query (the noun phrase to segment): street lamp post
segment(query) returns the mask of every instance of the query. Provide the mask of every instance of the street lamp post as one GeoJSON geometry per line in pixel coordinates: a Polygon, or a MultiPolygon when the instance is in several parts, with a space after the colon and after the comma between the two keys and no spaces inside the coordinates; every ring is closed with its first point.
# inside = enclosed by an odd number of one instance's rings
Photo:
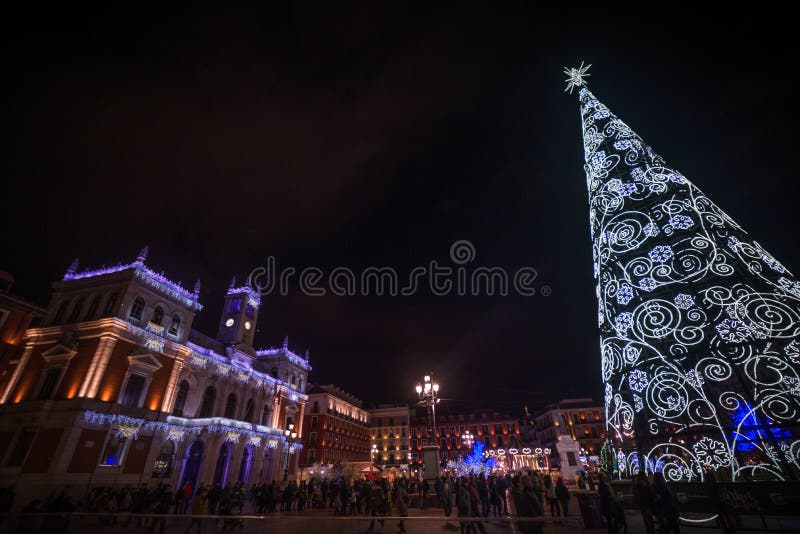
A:
{"type": "Polygon", "coordinates": [[[284,433],[285,442],[286,446],[286,452],[285,469],[284,476],[283,480],[286,481],[288,477],[289,464],[289,460],[290,456],[293,452],[295,442],[297,438],[297,434],[294,430],[294,424],[290,423],[284,433]]]}
{"type": "Polygon", "coordinates": [[[428,407],[429,422],[433,430],[433,436],[436,444],[430,444],[422,448],[424,469],[424,477],[431,488],[436,487],[436,482],[439,477],[439,471],[440,467],[439,458],[439,443],[436,437],[436,428],[435,411],[436,405],[440,402],[439,393],[440,387],[438,383],[432,380],[431,373],[424,376],[423,383],[418,383],[415,389],[418,395],[419,399],[418,405],[428,407]]]}
{"type": "Polygon", "coordinates": [[[371,457],[374,465],[375,463],[376,465],[378,456],[379,453],[377,445],[373,442],[371,449],[371,457]]]}
{"type": "Polygon", "coordinates": [[[425,375],[423,384],[418,383],[415,388],[420,400],[418,404],[429,408],[429,421],[434,430],[433,431],[435,436],[436,425],[435,416],[435,407],[440,402],[439,393],[440,388],[438,383],[432,381],[431,375],[425,375]]]}
{"type": "Polygon", "coordinates": [[[462,445],[466,446],[469,455],[470,451],[471,453],[471,448],[474,442],[474,437],[468,429],[462,434],[461,439],[462,445]]]}

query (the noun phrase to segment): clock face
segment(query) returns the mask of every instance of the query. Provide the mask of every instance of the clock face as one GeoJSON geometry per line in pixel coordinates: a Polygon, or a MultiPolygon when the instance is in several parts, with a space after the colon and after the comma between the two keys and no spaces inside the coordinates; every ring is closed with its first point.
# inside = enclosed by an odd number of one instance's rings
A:
{"type": "Polygon", "coordinates": [[[233,326],[234,322],[234,319],[232,318],[230,318],[226,320],[225,324],[228,328],[229,327],[233,326]]]}
{"type": "Polygon", "coordinates": [[[250,321],[247,321],[244,323],[245,329],[249,330],[251,328],[251,324],[250,321]]]}

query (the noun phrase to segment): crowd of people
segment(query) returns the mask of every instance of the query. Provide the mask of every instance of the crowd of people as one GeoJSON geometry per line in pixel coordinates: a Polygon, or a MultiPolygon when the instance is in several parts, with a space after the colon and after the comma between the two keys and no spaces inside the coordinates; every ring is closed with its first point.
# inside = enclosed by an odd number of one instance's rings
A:
{"type": "MultiPolygon", "coordinates": [[[[427,482],[403,477],[347,480],[342,477],[329,479],[312,478],[308,481],[259,482],[248,487],[240,483],[218,484],[208,487],[201,484],[195,491],[187,481],[174,492],[166,485],[114,488],[94,487],[80,500],[72,499],[70,488],[27,503],[21,510],[24,514],[57,513],[47,518],[51,530],[59,532],[71,512],[93,512],[103,524],[142,528],[163,533],[168,515],[191,515],[186,533],[196,530],[202,534],[204,525],[211,521],[207,516],[220,516],[213,523],[233,529],[244,525],[238,516],[248,511],[257,514],[327,509],[336,516],[367,516],[370,520],[370,531],[378,523],[382,527],[388,516],[406,517],[414,494],[419,508],[440,507],[448,519],[455,508],[461,532],[486,532],[483,523],[474,519],[508,517],[525,519],[517,520],[520,531],[527,534],[541,531],[544,517],[549,513],[555,523],[565,522],[569,516],[571,493],[563,479],[536,471],[520,473],[500,475],[472,474],[461,476],[446,473],[436,480],[434,493],[427,482]]],[[[661,473],[639,474],[633,482],[634,496],[648,534],[678,532],[678,508],[675,500],[661,473]]],[[[627,533],[627,524],[623,507],[607,475],[600,472],[596,481],[601,512],[610,534],[627,533]]],[[[2,488],[0,492],[0,505],[7,512],[14,500],[14,488],[2,488]]],[[[398,530],[405,532],[404,520],[399,519],[398,530]]]]}

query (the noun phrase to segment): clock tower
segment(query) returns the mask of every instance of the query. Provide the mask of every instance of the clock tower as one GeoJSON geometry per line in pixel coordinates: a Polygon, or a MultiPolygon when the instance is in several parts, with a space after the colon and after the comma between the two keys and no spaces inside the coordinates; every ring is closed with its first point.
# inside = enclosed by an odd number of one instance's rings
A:
{"type": "Polygon", "coordinates": [[[224,306],[219,325],[217,339],[229,346],[234,346],[244,352],[254,353],[252,344],[260,303],[260,295],[247,285],[237,287],[235,276],[226,293],[224,306]]]}

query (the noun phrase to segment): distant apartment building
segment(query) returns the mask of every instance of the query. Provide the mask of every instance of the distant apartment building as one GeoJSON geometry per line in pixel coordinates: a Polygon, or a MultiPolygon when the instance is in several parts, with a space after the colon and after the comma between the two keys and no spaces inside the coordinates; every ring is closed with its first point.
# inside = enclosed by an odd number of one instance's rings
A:
{"type": "Polygon", "coordinates": [[[561,435],[568,434],[575,440],[587,451],[588,455],[598,455],[607,435],[604,417],[604,407],[601,403],[590,398],[574,398],[572,399],[563,399],[557,402],[549,404],[541,409],[536,411],[533,417],[533,438],[544,446],[551,446],[555,449],[555,444],[561,435]]]}
{"type": "Polygon", "coordinates": [[[409,423],[411,415],[408,404],[399,404],[397,405],[380,405],[376,408],[369,410],[370,416],[370,431],[372,443],[376,448],[374,463],[390,467],[399,467],[405,464],[410,464],[410,430],[409,423]]]}
{"type": "Polygon", "coordinates": [[[333,385],[328,385],[311,385],[307,392],[308,398],[303,426],[306,430],[303,439],[303,447],[300,453],[299,463],[301,469],[318,463],[328,465],[359,462],[370,462],[370,415],[362,406],[362,400],[333,385]]]}
{"type": "Polygon", "coordinates": [[[440,449],[440,458],[444,461],[451,460],[468,455],[471,449],[462,439],[466,431],[470,432],[474,442],[479,441],[484,444],[487,449],[508,446],[515,439],[519,439],[520,427],[518,418],[489,409],[481,409],[462,413],[437,415],[435,428],[431,427],[427,416],[416,415],[411,421],[411,436],[410,443],[412,464],[422,464],[422,447],[429,445],[438,445],[440,449]]]}

